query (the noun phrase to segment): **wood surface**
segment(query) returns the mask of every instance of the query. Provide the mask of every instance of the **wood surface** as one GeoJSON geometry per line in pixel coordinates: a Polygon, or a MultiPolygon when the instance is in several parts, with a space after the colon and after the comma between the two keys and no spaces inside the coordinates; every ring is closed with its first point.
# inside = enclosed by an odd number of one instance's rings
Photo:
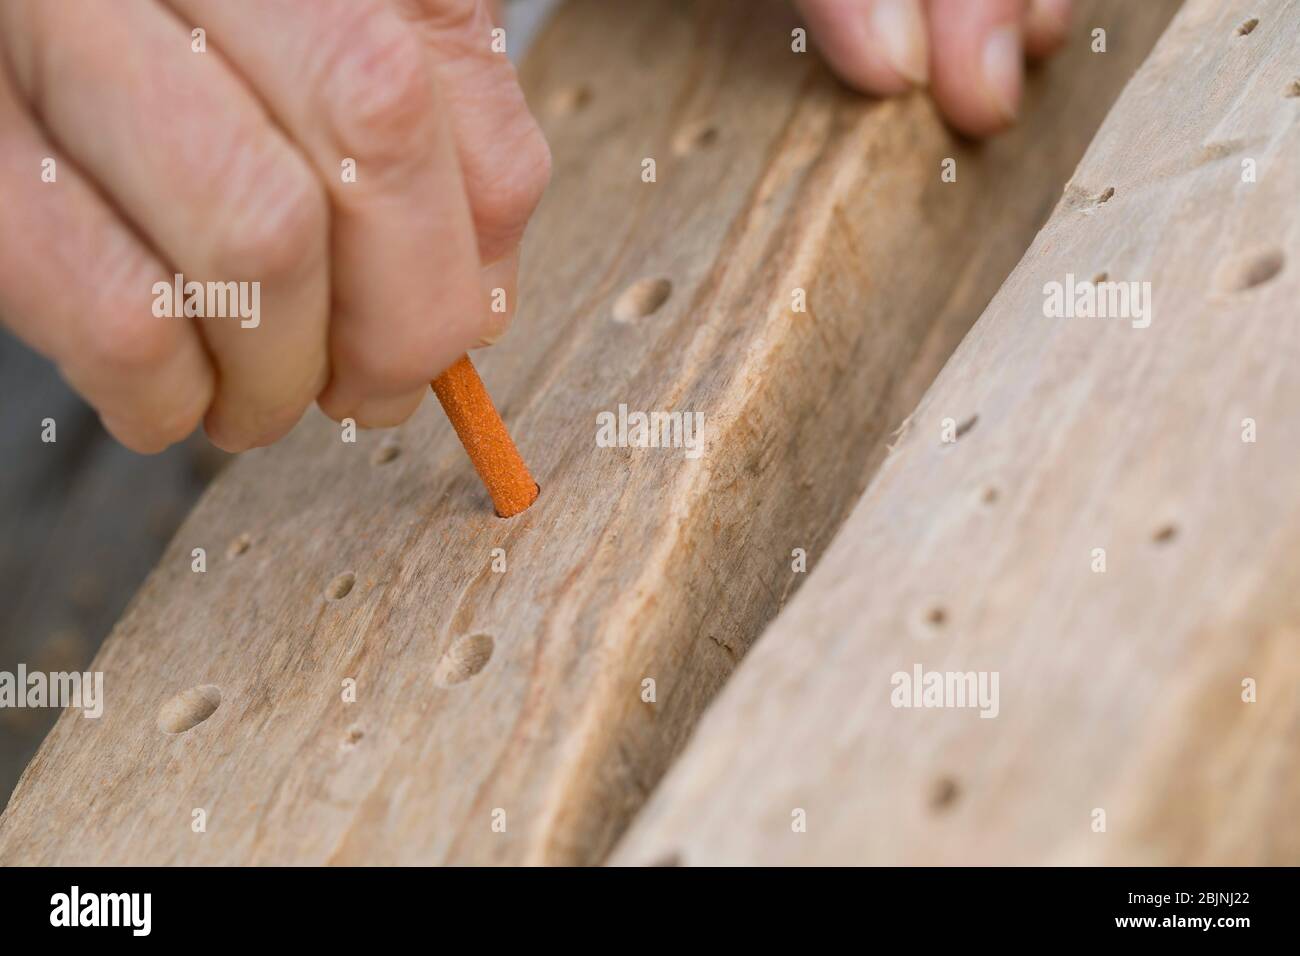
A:
{"type": "MultiPolygon", "coordinates": [[[[0,602],[0,672],[15,673],[20,663],[42,672],[85,669],[206,484],[227,457],[199,435],[159,456],[147,457],[130,452],[112,440],[89,407],[61,379],[52,365],[0,328],[0,579],[5,582],[5,599],[0,602]],[[48,417],[56,422],[56,442],[42,443],[42,421],[48,417]]],[[[21,772],[58,716],[55,709],[2,707],[0,711],[0,801],[6,801],[21,772]]]]}
{"type": "Polygon", "coordinates": [[[1300,98],[1300,1],[1190,0],[1106,121],[1050,221],[928,393],[819,567],[705,716],[692,742],[613,857],[622,864],[668,859],[684,864],[1300,864],[1300,342],[1300,98]],[[1154,307],[1149,328],[1113,318],[1048,318],[1043,314],[1047,284],[1105,273],[1115,280],[1150,281],[1154,307]],[[974,709],[894,707],[895,673],[999,672],[999,715],[983,720],[974,709]],[[944,418],[969,425],[954,444],[941,442],[944,418]],[[1253,159],[1258,181],[1242,180],[1253,159]]]}
{"type": "Polygon", "coordinates": [[[887,441],[1032,239],[1109,105],[1167,22],[1173,3],[1089,2],[1071,47],[1031,81],[1020,127],[985,147],[956,140],[923,95],[877,103],[842,90],[813,55],[791,52],[792,10],[784,1],[620,2],[570,2],[541,36],[522,72],[555,152],[555,179],[527,239],[520,312],[511,335],[475,360],[543,491],[537,505],[510,521],[496,518],[462,450],[432,400],[400,433],[342,443],[338,426],[314,414],[278,446],[244,455],[210,488],[98,656],[108,703],[98,722],[65,712],[20,782],[0,823],[0,863],[563,863],[600,861],[643,802],[739,658],[803,577],[791,571],[793,548],[816,559],[884,456],[887,441]],[[707,446],[697,461],[676,450],[596,447],[596,415],[619,408],[705,413],[707,446]],[[1109,53],[1090,53],[1085,26],[1109,27],[1109,53]],[[207,548],[208,571],[191,571],[192,548],[207,548]],[[958,182],[942,183],[940,162],[957,159],[958,182]],[[792,312],[793,289],[807,291],[808,312],[792,312]],[[642,182],[643,159],[656,159],[656,182],[642,182]],[[345,680],[356,680],[356,702],[342,700],[345,680]],[[205,832],[193,832],[194,810],[205,811],[205,832]],[[498,547],[508,570],[492,570],[498,547]]]}

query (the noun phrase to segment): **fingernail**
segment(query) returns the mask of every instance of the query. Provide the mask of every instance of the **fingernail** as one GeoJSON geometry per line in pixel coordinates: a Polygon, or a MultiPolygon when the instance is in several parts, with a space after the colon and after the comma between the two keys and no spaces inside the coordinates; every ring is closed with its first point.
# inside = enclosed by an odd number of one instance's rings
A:
{"type": "Polygon", "coordinates": [[[488,313],[479,340],[470,348],[481,348],[489,346],[498,341],[508,328],[515,310],[515,297],[517,293],[519,264],[519,249],[517,246],[511,253],[481,269],[481,284],[488,301],[488,313]]]}
{"type": "Polygon", "coordinates": [[[982,62],[985,87],[997,110],[1007,120],[1015,120],[1019,107],[1023,82],[1023,44],[1019,25],[1009,24],[995,29],[989,36],[984,46],[982,62]]]}
{"type": "Polygon", "coordinates": [[[883,56],[898,73],[917,86],[926,86],[928,78],[928,44],[925,21],[918,0],[877,0],[871,11],[873,33],[881,39],[883,56]]]}

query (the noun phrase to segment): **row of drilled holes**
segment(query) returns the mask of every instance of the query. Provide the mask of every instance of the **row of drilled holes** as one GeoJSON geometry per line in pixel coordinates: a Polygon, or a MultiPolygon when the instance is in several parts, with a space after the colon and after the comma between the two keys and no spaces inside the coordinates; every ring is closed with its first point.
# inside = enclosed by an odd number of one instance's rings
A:
{"type": "MultiPolygon", "coordinates": [[[[480,673],[490,660],[494,647],[492,636],[485,634],[473,634],[459,639],[451,645],[435,669],[434,680],[440,686],[451,687],[464,682],[480,673]]],[[[204,685],[178,693],[162,707],[158,722],[163,731],[174,734],[188,730],[210,717],[220,703],[220,690],[214,685],[204,685]]],[[[671,282],[663,277],[639,280],[629,286],[614,304],[614,315],[618,321],[631,322],[654,313],[667,301],[672,289],[671,282]]],[[[353,571],[338,574],[324,589],[324,598],[331,603],[343,600],[352,592],[356,579],[353,571]]],[[[377,446],[371,458],[375,465],[387,464],[401,455],[400,445],[390,439],[377,446]]],[[[227,548],[227,556],[233,558],[245,554],[253,542],[249,534],[243,533],[233,540],[227,548]]]]}
{"type": "MultiPolygon", "coordinates": [[[[158,728],[168,734],[174,735],[186,732],[209,718],[219,708],[222,698],[219,687],[210,684],[193,687],[179,693],[167,701],[160,710],[157,721],[158,728]]],[[[491,658],[495,643],[489,634],[475,634],[456,640],[444,654],[434,673],[435,684],[444,688],[450,688],[467,681],[483,670],[491,658]]],[[[363,734],[355,728],[348,733],[354,744],[363,734]]]]}
{"type": "MultiPolygon", "coordinates": [[[[1259,18],[1255,17],[1250,17],[1241,23],[1235,30],[1235,35],[1239,37],[1243,37],[1251,35],[1260,24],[1259,18]]],[[[1294,78],[1288,85],[1285,91],[1285,96],[1291,98],[1300,97],[1300,78],[1294,78]]]]}
{"type": "MultiPolygon", "coordinates": [[[[489,634],[477,633],[455,640],[443,655],[434,671],[434,683],[441,687],[450,688],[470,680],[486,667],[494,652],[494,640],[489,634]]],[[[186,732],[211,717],[221,704],[222,696],[219,687],[209,684],[189,688],[175,695],[164,704],[158,713],[157,726],[165,733],[174,735],[186,732]]],[[[352,594],[356,581],[355,573],[349,571],[337,575],[325,588],[324,597],[330,603],[342,600],[352,594]]],[[[239,557],[251,548],[251,537],[246,532],[233,540],[227,550],[228,557],[239,557]]],[[[349,732],[347,743],[355,744],[364,734],[354,727],[349,732]]]]}

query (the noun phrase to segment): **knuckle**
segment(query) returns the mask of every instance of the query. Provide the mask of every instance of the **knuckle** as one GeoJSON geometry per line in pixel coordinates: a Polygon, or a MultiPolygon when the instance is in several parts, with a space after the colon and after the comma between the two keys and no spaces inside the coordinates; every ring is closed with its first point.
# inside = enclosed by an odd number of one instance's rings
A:
{"type": "Polygon", "coordinates": [[[270,444],[287,434],[297,422],[310,402],[309,398],[301,402],[285,403],[278,401],[273,405],[250,404],[246,397],[232,395],[229,389],[222,389],[215,398],[211,410],[205,419],[205,427],[214,442],[227,451],[241,451],[253,447],[270,444]]]}
{"type": "Polygon", "coordinates": [[[165,443],[164,447],[169,446],[185,439],[198,428],[208,408],[210,396],[202,390],[195,389],[168,406],[159,410],[156,419],[152,424],[153,431],[159,440],[165,443]]]}
{"type": "Polygon", "coordinates": [[[134,316],[114,316],[102,318],[91,325],[90,340],[87,351],[94,360],[116,372],[128,374],[149,371],[165,363],[170,354],[170,339],[163,330],[135,320],[134,316]]]}
{"type": "Polygon", "coordinates": [[[230,212],[214,227],[210,260],[219,278],[273,279],[300,275],[319,261],[325,254],[328,230],[328,207],[323,187],[303,163],[280,159],[260,174],[250,176],[246,182],[231,184],[230,212]]]}
{"type": "Polygon", "coordinates": [[[434,361],[424,358],[425,350],[418,348],[396,348],[389,344],[374,343],[354,345],[343,352],[340,364],[349,376],[366,387],[390,393],[414,388],[431,381],[436,370],[434,361]]]}
{"type": "Polygon", "coordinates": [[[330,352],[333,357],[334,376],[347,382],[347,391],[391,395],[428,385],[438,371],[438,358],[442,351],[445,334],[437,323],[422,323],[418,326],[403,326],[399,333],[380,336],[362,325],[352,326],[344,325],[334,329],[330,352]]]}
{"type": "Polygon", "coordinates": [[[399,164],[426,153],[432,140],[430,122],[435,106],[433,79],[428,53],[417,35],[382,6],[376,8],[367,4],[359,17],[350,18],[350,29],[337,33],[326,42],[325,90],[329,128],[341,151],[363,163],[382,166],[399,164]]]}
{"type": "Polygon", "coordinates": [[[105,368],[111,373],[131,375],[153,371],[166,363],[175,352],[177,331],[166,323],[180,323],[182,319],[153,317],[146,294],[150,289],[149,281],[144,276],[132,276],[138,287],[126,288],[119,286],[104,290],[86,330],[85,354],[90,361],[105,368]]]}
{"type": "Polygon", "coordinates": [[[201,422],[213,395],[213,381],[204,359],[195,366],[188,320],[157,312],[159,285],[171,287],[171,276],[159,276],[157,264],[139,256],[132,243],[124,241],[119,244],[108,243],[97,266],[98,277],[86,310],[87,322],[77,324],[79,338],[64,368],[65,377],[101,409],[101,417],[123,444],[142,453],[154,454],[189,436],[201,422]]]}
{"type": "Polygon", "coordinates": [[[430,27],[441,33],[461,33],[470,28],[476,27],[482,22],[481,17],[486,17],[488,11],[481,0],[436,0],[436,2],[424,4],[423,14],[430,27]]]}
{"type": "Polygon", "coordinates": [[[266,382],[248,388],[226,391],[222,396],[230,407],[239,411],[241,423],[262,441],[272,435],[276,437],[289,431],[315,399],[328,377],[328,368],[323,360],[306,363],[296,374],[288,373],[285,378],[274,383],[266,382]]]}
{"type": "Polygon", "coordinates": [[[101,422],[112,437],[129,450],[142,455],[155,455],[164,451],[175,443],[158,434],[146,423],[141,423],[133,420],[126,421],[103,409],[98,409],[101,422]]]}
{"type": "Polygon", "coordinates": [[[550,181],[552,165],[551,152],[545,139],[529,116],[528,127],[507,144],[475,184],[472,202],[475,225],[480,238],[482,256],[485,262],[493,261],[519,241],[530,218],[540,201],[550,181]]]}

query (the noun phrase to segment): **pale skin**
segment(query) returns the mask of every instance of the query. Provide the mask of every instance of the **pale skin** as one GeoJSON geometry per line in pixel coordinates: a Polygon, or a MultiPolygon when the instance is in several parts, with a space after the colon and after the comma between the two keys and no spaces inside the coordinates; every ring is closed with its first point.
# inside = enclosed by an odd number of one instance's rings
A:
{"type": "MultiPolygon", "coordinates": [[[[426,397],[429,382],[463,353],[499,339],[514,312],[522,234],[550,177],[550,153],[506,58],[489,47],[495,9],[482,0],[5,0],[0,15],[0,321],[55,364],[120,442],[138,452],[157,453],[203,425],[213,443],[231,452],[271,443],[287,433],[314,401],[327,415],[371,428],[400,425],[426,397]],[[157,318],[152,311],[154,283],[179,273],[189,281],[260,281],[262,324],[252,330],[229,318],[157,318]],[[191,29],[205,29],[207,52],[192,52],[191,29]],[[490,309],[494,289],[505,289],[505,313],[490,309]],[[356,162],[355,183],[340,175],[345,157],[356,162]],[[43,163],[53,158],[57,181],[42,182],[43,163]]],[[[1020,100],[1024,57],[1045,57],[1064,40],[1070,0],[797,0],[814,42],[845,84],[884,97],[927,86],[952,126],[971,136],[993,135],[1013,122],[1020,100]]]]}

